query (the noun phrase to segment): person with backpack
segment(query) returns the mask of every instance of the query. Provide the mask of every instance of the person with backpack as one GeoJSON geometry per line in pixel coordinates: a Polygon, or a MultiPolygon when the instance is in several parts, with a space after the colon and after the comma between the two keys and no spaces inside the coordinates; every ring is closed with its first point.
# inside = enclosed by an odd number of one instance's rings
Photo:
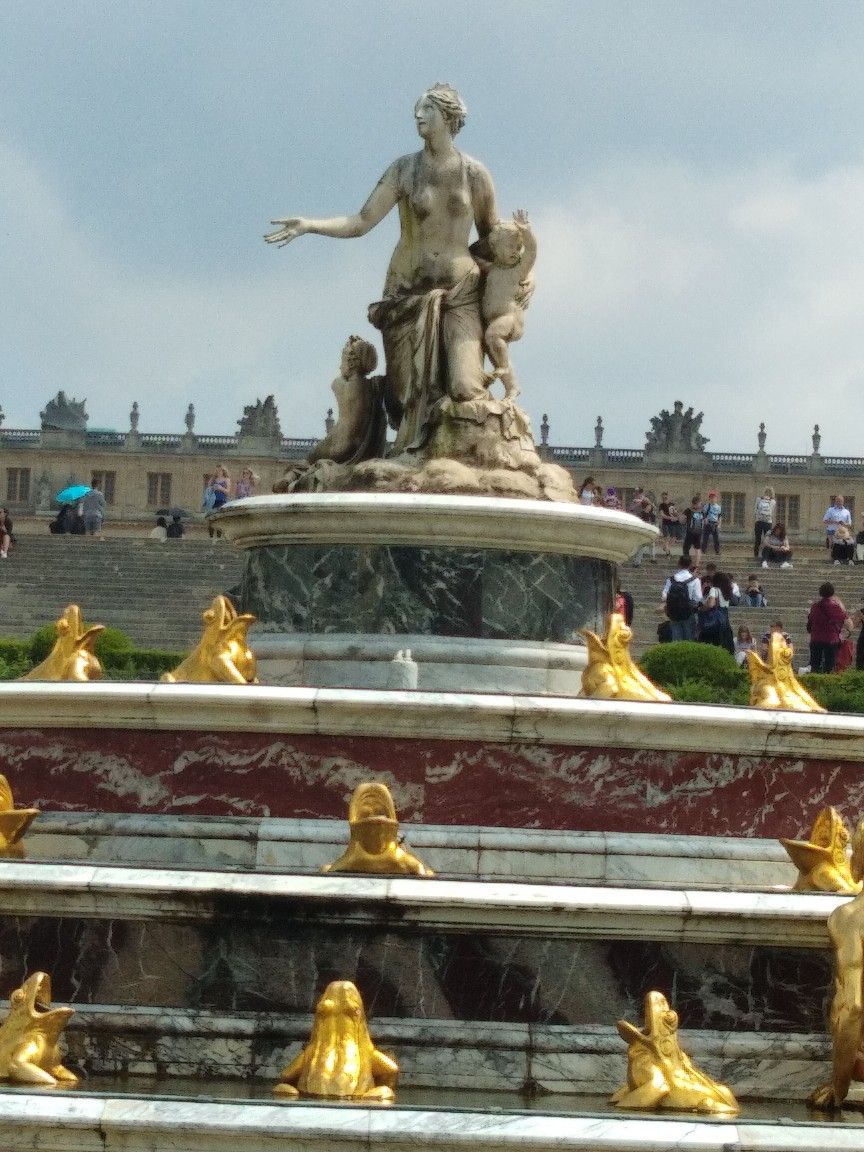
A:
{"type": "Polygon", "coordinates": [[[755,506],[754,541],[753,559],[759,559],[761,552],[764,537],[771,529],[775,522],[776,508],[777,503],[773,487],[764,488],[763,494],[756,499],[755,506]]]}
{"type": "Polygon", "coordinates": [[[689,508],[685,510],[685,528],[683,554],[689,561],[691,550],[695,552],[694,561],[697,565],[701,558],[701,548],[703,519],[700,496],[696,494],[692,499],[689,508]]]}
{"type": "Polygon", "coordinates": [[[665,582],[661,595],[669,627],[668,631],[669,639],[673,641],[686,640],[696,640],[696,617],[702,597],[700,579],[693,573],[689,558],[683,554],[679,559],[677,569],[665,582]]]}
{"type": "Polygon", "coordinates": [[[707,594],[699,611],[697,639],[701,642],[724,648],[734,656],[734,639],[729,616],[729,609],[732,592],[731,580],[726,573],[716,571],[712,585],[707,594]]]}
{"type": "Polygon", "coordinates": [[[722,507],[719,501],[718,491],[712,489],[708,493],[708,498],[701,511],[703,516],[701,550],[703,554],[707,551],[708,542],[713,539],[715,554],[720,554],[719,529],[722,518],[722,507]]]}

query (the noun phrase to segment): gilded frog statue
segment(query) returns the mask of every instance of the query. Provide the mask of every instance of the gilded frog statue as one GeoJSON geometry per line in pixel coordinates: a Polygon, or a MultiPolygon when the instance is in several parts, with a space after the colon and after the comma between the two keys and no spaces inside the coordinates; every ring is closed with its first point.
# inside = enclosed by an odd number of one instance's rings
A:
{"type": "Polygon", "coordinates": [[[351,872],[432,876],[433,871],[405,848],[399,841],[399,827],[392,795],[386,785],[378,782],[365,782],[357,786],[352,796],[349,808],[350,837],[348,847],[341,857],[324,868],[326,872],[351,872]]]}
{"type": "Polygon", "coordinates": [[[339,1099],[361,1099],[388,1102],[393,1100],[399,1067],[392,1059],[375,1049],[368,1030],[363,1002],[357,987],[349,981],[334,981],[327,986],[316,1007],[310,1040],[293,1062],[285,1068],[274,1091],[278,1095],[295,1098],[305,1096],[339,1099]]]}
{"type": "Polygon", "coordinates": [[[104,629],[103,625],[84,627],[80,608],[73,604],[67,607],[55,624],[56,641],[47,658],[20,679],[24,681],[69,681],[84,682],[100,679],[102,675],[102,665],[92,650],[97,638],[104,629]]]}
{"type": "Polygon", "coordinates": [[[0,1026],[0,1078],[19,1083],[52,1086],[77,1083],[78,1078],[61,1063],[58,1047],[60,1036],[74,1012],[70,1007],[51,1007],[51,979],[45,972],[35,972],[11,995],[9,1014],[0,1026]]]}
{"type": "Polygon", "coordinates": [[[193,651],[173,671],[163,674],[161,681],[167,683],[216,683],[245,684],[258,683],[256,658],[248,644],[247,629],[256,619],[252,614],[239,614],[226,596],[217,595],[202,616],[204,627],[200,641],[193,651]]]}
{"type": "Polygon", "coordinates": [[[588,648],[588,665],[583,674],[580,695],[585,698],[636,701],[669,702],[670,697],[658,688],[645,676],[634,662],[628,650],[633,633],[620,613],[611,613],[605,639],[601,639],[595,632],[586,629],[582,633],[588,648]]]}
{"type": "Polygon", "coordinates": [[[670,1006],[664,995],[657,991],[646,993],[644,1004],[644,1031],[624,1020],[617,1021],[618,1033],[628,1045],[627,1083],[611,1097],[611,1102],[621,1108],[640,1110],[667,1109],[719,1114],[735,1113],[740,1109],[730,1090],[698,1070],[678,1045],[678,1015],[670,1006]]]}

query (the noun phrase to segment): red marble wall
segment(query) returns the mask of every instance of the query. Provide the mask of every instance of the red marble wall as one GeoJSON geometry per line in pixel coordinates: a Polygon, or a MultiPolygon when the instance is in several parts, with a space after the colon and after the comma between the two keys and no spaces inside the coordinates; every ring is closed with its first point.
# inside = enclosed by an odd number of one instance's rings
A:
{"type": "Polygon", "coordinates": [[[53,810],[255,816],[344,818],[348,798],[357,782],[375,776],[390,784],[403,821],[531,828],[690,834],[779,836],[809,829],[814,811],[830,802],[848,812],[864,810],[864,772],[858,763],[773,756],[564,747],[555,745],[303,735],[167,733],[111,729],[0,730],[0,770],[8,776],[18,803],[53,810]]]}

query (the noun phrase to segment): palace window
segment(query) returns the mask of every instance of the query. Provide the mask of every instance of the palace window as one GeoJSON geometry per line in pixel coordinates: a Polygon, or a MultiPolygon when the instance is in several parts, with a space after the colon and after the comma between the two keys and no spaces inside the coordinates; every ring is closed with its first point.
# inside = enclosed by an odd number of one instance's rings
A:
{"type": "Polygon", "coordinates": [[[93,471],[91,475],[91,486],[99,488],[103,495],[107,505],[113,505],[115,501],[115,489],[116,473],[112,471],[93,471]]]}
{"type": "Polygon", "coordinates": [[[800,529],[800,495],[777,495],[776,500],[777,507],[776,512],[778,522],[785,524],[787,531],[800,529]]]}
{"type": "Polygon", "coordinates": [[[169,506],[171,501],[171,482],[172,478],[170,473],[156,472],[147,472],[147,502],[149,507],[169,506]]]}
{"type": "Polygon", "coordinates": [[[17,503],[21,504],[29,502],[30,496],[30,490],[31,472],[29,468],[6,468],[7,481],[6,498],[8,503],[12,504],[17,503]]]}
{"type": "Polygon", "coordinates": [[[745,515],[745,494],[738,492],[722,492],[721,501],[723,521],[726,527],[743,528],[745,515]]]}

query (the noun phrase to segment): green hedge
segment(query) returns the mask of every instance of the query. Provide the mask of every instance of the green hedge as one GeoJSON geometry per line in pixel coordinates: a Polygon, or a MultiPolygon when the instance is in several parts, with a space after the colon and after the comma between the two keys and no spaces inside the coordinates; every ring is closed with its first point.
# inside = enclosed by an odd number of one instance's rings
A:
{"type": "MultiPolygon", "coordinates": [[[[95,652],[103,666],[105,680],[158,680],[163,673],[177,666],[186,654],[168,650],[135,648],[130,638],[119,629],[107,626],[97,639],[94,646],[95,652]]],[[[54,624],[44,626],[25,639],[0,638],[0,680],[13,680],[23,675],[47,656],[53,646],[56,636],[54,624]]]]}
{"type": "Polygon", "coordinates": [[[703,682],[722,690],[734,692],[748,678],[737,665],[732,655],[722,648],[692,641],[680,641],[653,646],[646,650],[642,657],[641,666],[646,675],[660,687],[668,691],[686,683],[703,682]]]}
{"type": "MultiPolygon", "coordinates": [[[[749,698],[749,677],[745,669],[739,669],[730,653],[714,646],[688,641],[652,646],[644,652],[640,666],[648,677],[678,702],[735,705],[747,705],[749,698]]],[[[818,703],[831,712],[864,713],[864,672],[850,670],[840,674],[808,674],[801,677],[802,683],[818,703]]]]}

